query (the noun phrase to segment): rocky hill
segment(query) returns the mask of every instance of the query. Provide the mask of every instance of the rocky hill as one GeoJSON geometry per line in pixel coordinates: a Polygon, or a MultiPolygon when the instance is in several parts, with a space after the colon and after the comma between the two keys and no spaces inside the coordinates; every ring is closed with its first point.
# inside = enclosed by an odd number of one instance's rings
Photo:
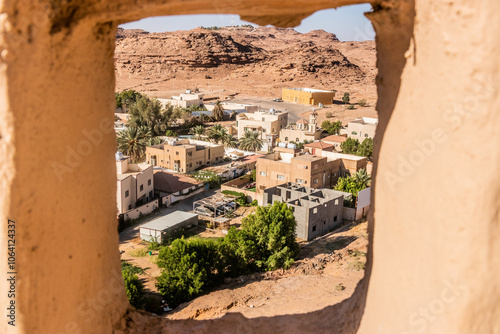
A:
{"type": "Polygon", "coordinates": [[[268,27],[251,28],[247,27],[229,27],[216,30],[200,28],[189,31],[180,31],[161,33],[150,33],[140,30],[126,30],[118,28],[115,57],[117,90],[135,89],[152,96],[167,97],[179,91],[197,88],[206,92],[213,90],[225,90],[225,95],[238,94],[253,96],[278,96],[282,87],[306,86],[321,89],[349,89],[353,91],[361,90],[372,97],[375,92],[374,79],[376,74],[374,42],[340,42],[334,34],[319,30],[303,34],[291,29],[268,27]]]}

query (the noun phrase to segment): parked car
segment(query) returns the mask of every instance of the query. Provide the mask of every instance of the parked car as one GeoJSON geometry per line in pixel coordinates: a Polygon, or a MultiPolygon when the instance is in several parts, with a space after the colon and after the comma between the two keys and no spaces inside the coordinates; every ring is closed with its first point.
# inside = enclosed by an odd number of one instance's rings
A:
{"type": "Polygon", "coordinates": [[[272,100],[275,102],[282,102],[284,101],[280,98],[276,98],[272,100]]]}

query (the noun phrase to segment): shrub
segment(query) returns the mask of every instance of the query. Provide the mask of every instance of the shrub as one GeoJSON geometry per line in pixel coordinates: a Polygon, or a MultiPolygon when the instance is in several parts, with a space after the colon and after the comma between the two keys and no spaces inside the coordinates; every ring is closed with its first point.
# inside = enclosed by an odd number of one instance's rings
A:
{"type": "Polygon", "coordinates": [[[349,263],[348,268],[352,270],[356,270],[358,271],[365,270],[365,263],[361,261],[357,261],[349,263]]]}
{"type": "Polygon", "coordinates": [[[145,269],[142,268],[132,264],[129,262],[125,260],[123,260],[122,259],[121,264],[122,271],[127,271],[133,274],[143,274],[145,270],[145,269]]]}
{"type": "Polygon", "coordinates": [[[342,100],[342,101],[344,104],[348,104],[350,101],[350,95],[347,91],[346,93],[344,93],[342,100]]]}
{"type": "Polygon", "coordinates": [[[178,135],[176,131],[171,130],[167,130],[165,134],[166,137],[178,137],[178,135]]]}
{"type": "Polygon", "coordinates": [[[331,118],[333,116],[332,112],[327,112],[326,115],[327,118],[331,118]]]}
{"type": "Polygon", "coordinates": [[[137,275],[133,274],[129,271],[122,271],[122,275],[124,282],[126,293],[127,296],[131,305],[137,308],[141,308],[143,305],[143,284],[139,279],[137,275]]]}
{"type": "Polygon", "coordinates": [[[368,106],[367,101],[364,99],[362,99],[358,101],[357,104],[363,107],[368,106]]]}
{"type": "Polygon", "coordinates": [[[251,204],[253,206],[258,206],[258,202],[256,199],[252,201],[251,204]]]}
{"type": "Polygon", "coordinates": [[[349,105],[347,108],[348,110],[352,110],[355,109],[354,105],[349,105]]]}
{"type": "Polygon", "coordinates": [[[336,285],[335,288],[336,291],[341,291],[345,290],[345,286],[341,283],[340,283],[336,285]]]}
{"type": "Polygon", "coordinates": [[[129,254],[133,257],[146,257],[144,256],[148,255],[148,249],[146,248],[139,248],[141,249],[136,249],[131,251],[129,254]]]}

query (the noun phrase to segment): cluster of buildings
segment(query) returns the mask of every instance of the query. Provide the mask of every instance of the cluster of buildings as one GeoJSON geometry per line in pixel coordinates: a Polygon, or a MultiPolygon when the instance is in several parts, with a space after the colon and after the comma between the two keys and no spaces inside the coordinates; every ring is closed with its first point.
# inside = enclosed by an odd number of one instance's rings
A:
{"type": "MultiPolygon", "coordinates": [[[[344,207],[344,200],[352,195],[333,190],[339,178],[354,174],[361,169],[369,170],[367,158],[341,153],[341,144],[349,137],[361,140],[374,137],[377,119],[361,118],[348,123],[339,135],[324,135],[318,124],[318,113],[313,109],[308,118],[289,124],[288,112],[275,110],[263,111],[254,106],[238,105],[236,123],[227,131],[241,139],[246,131],[258,132],[264,144],[258,153],[244,152],[208,142],[189,139],[170,139],[163,143],[146,148],[146,163],[132,164],[128,158],[117,153],[116,160],[117,168],[118,214],[125,219],[133,219],[157,208],[161,205],[166,206],[207,190],[204,180],[192,177],[191,173],[197,171],[210,172],[228,182],[222,185],[223,189],[245,193],[251,200],[256,199],[260,205],[268,205],[277,201],[284,202],[293,210],[297,223],[297,236],[307,241],[333,230],[344,219],[355,219],[366,213],[369,204],[369,191],[363,193],[360,207],[344,207]],[[249,178],[247,174],[255,169],[255,180],[249,178]]],[[[283,89],[283,100],[313,105],[331,104],[336,92],[310,89],[283,89]]],[[[183,107],[203,103],[203,95],[187,93],[161,103],[177,104],[183,107]]],[[[145,235],[157,237],[153,224],[145,235]]],[[[192,221],[191,217],[184,217],[186,221],[192,221]]]]}

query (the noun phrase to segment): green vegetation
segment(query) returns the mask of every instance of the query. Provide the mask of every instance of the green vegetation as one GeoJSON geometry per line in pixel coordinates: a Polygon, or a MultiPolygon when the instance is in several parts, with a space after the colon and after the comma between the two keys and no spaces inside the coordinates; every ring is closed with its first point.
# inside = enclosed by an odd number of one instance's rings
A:
{"type": "Polygon", "coordinates": [[[178,135],[176,131],[171,130],[167,130],[165,134],[166,137],[178,137],[178,135]]]}
{"type": "Polygon", "coordinates": [[[215,121],[222,121],[224,117],[224,109],[220,101],[218,99],[215,104],[214,108],[212,112],[212,116],[215,121]]]}
{"type": "Polygon", "coordinates": [[[133,274],[143,274],[145,270],[145,269],[139,267],[130,263],[130,262],[125,260],[121,260],[121,267],[122,271],[127,271],[133,274]]]}
{"type": "Polygon", "coordinates": [[[366,257],[366,253],[361,251],[355,250],[349,250],[348,252],[350,256],[357,257],[366,257]]]}
{"type": "Polygon", "coordinates": [[[336,291],[341,291],[345,290],[345,286],[341,283],[340,283],[336,285],[335,288],[336,291]]]}
{"type": "Polygon", "coordinates": [[[366,157],[371,160],[373,153],[373,147],[374,147],[372,138],[365,138],[361,144],[358,139],[349,138],[340,145],[343,153],[349,154],[353,154],[366,157]]]}
{"type": "Polygon", "coordinates": [[[138,248],[140,249],[135,249],[128,254],[133,257],[144,257],[148,255],[148,249],[146,248],[138,248]]]}
{"type": "Polygon", "coordinates": [[[334,189],[337,190],[351,193],[355,197],[357,197],[358,192],[370,186],[371,182],[371,176],[366,173],[366,170],[360,169],[354,176],[342,177],[339,178],[337,184],[334,189]]]}
{"type": "Polygon", "coordinates": [[[116,107],[117,109],[121,109],[125,112],[128,112],[128,109],[140,99],[145,96],[140,93],[134,90],[126,90],[119,93],[115,93],[116,103],[116,107]]]}
{"type": "Polygon", "coordinates": [[[368,107],[368,104],[366,100],[364,99],[362,99],[358,101],[357,104],[362,107],[368,107]]]}
{"type": "Polygon", "coordinates": [[[252,201],[251,204],[253,206],[258,206],[258,202],[256,199],[252,201]]]}
{"type": "Polygon", "coordinates": [[[190,134],[195,136],[195,139],[200,140],[201,140],[205,133],[205,127],[202,125],[198,125],[193,127],[192,127],[189,132],[190,134]]]}
{"type": "Polygon", "coordinates": [[[259,132],[253,131],[245,131],[244,134],[243,139],[242,137],[239,146],[239,148],[246,151],[250,151],[254,152],[261,149],[262,145],[263,145],[263,141],[259,132]]]}
{"type": "Polygon", "coordinates": [[[137,308],[142,308],[144,304],[143,290],[144,292],[143,283],[139,280],[138,276],[128,271],[122,271],[122,276],[124,280],[124,283],[127,296],[131,305],[137,308]]]}
{"type": "Polygon", "coordinates": [[[321,127],[321,128],[327,132],[331,135],[338,135],[340,132],[341,127],[342,129],[342,125],[341,121],[329,122],[331,121],[326,120],[322,122],[321,127]]]}
{"type": "Polygon", "coordinates": [[[160,136],[166,132],[172,111],[173,111],[173,107],[167,108],[169,112],[167,110],[163,110],[160,102],[156,99],[152,100],[146,97],[141,97],[137,102],[129,107],[130,118],[126,125],[132,128],[138,128],[144,126],[150,130],[153,137],[160,136]]]}
{"type": "Polygon", "coordinates": [[[350,105],[346,108],[349,110],[353,110],[356,109],[354,105],[350,105]]]}
{"type": "Polygon", "coordinates": [[[147,145],[152,141],[151,132],[146,125],[139,127],[130,127],[124,130],[120,131],[117,135],[117,142],[118,150],[128,157],[129,155],[133,163],[144,161],[145,157],[145,152],[147,145]]]}
{"type": "Polygon", "coordinates": [[[222,194],[231,196],[235,196],[237,197],[235,201],[240,205],[244,207],[247,203],[246,195],[243,193],[237,192],[235,191],[225,190],[221,192],[222,194]]]}
{"type": "Polygon", "coordinates": [[[222,182],[222,178],[216,173],[212,171],[207,170],[203,170],[201,171],[197,171],[191,174],[192,177],[200,181],[202,181],[206,182],[210,184],[210,187],[215,188],[219,187],[222,182]]]}
{"type": "Polygon", "coordinates": [[[345,104],[349,104],[350,100],[350,95],[347,91],[346,93],[344,93],[342,100],[343,103],[345,104]]]}
{"type": "Polygon", "coordinates": [[[208,289],[222,282],[225,277],[234,277],[251,272],[273,270],[281,267],[289,269],[298,253],[299,247],[295,240],[295,228],[296,224],[292,210],[283,203],[276,203],[272,206],[258,207],[256,213],[244,218],[241,231],[232,227],[226,236],[217,240],[196,238],[188,241],[184,239],[178,239],[173,242],[171,247],[166,247],[161,250],[158,259],[158,266],[163,270],[157,281],[158,288],[170,306],[174,307],[199,295],[208,289]]]}
{"type": "Polygon", "coordinates": [[[360,261],[356,261],[348,264],[348,268],[352,270],[356,270],[358,271],[365,270],[365,262],[360,261]]]}

